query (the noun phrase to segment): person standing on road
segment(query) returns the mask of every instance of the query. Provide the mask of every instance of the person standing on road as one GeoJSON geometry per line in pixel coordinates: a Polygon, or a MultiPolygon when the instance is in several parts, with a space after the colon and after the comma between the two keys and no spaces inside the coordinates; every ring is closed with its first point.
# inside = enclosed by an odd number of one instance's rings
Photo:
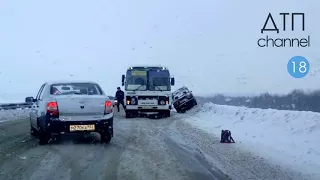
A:
{"type": "Polygon", "coordinates": [[[115,96],[117,100],[117,108],[119,113],[120,109],[120,104],[122,104],[122,105],[125,110],[124,99],[124,92],[119,88],[121,87],[117,87],[117,91],[115,96]]]}

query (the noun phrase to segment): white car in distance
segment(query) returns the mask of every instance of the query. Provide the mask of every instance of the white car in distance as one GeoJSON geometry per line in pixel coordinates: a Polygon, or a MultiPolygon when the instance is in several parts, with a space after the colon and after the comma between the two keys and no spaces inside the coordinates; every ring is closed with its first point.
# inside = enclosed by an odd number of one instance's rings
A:
{"type": "Polygon", "coordinates": [[[116,104],[117,106],[117,99],[116,98],[112,96],[108,96],[112,102],[114,107],[116,104]]]}
{"type": "Polygon", "coordinates": [[[26,97],[26,103],[33,103],[30,115],[30,122],[31,134],[37,136],[39,139],[39,145],[47,144],[52,137],[67,133],[83,133],[98,132],[101,138],[101,142],[109,143],[113,135],[113,104],[111,99],[107,96],[105,94],[101,87],[96,82],[76,81],[66,81],[64,82],[61,81],[57,82],[48,82],[43,84],[40,88],[36,97],[26,97]]]}

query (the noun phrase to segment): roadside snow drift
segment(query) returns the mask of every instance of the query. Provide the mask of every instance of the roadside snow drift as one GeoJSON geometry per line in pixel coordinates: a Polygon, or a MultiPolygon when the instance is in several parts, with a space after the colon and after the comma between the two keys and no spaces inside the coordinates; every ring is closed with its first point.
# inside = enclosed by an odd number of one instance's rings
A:
{"type": "Polygon", "coordinates": [[[207,103],[202,107],[201,111],[195,113],[195,115],[185,120],[199,128],[214,134],[220,138],[221,129],[226,129],[231,130],[233,137],[237,143],[232,145],[248,150],[275,163],[289,167],[301,172],[313,174],[320,177],[320,113],[291,111],[283,111],[271,109],[262,109],[216,105],[211,103],[207,103]]]}
{"type": "Polygon", "coordinates": [[[20,119],[24,119],[28,117],[29,117],[29,111],[31,110],[27,109],[16,109],[12,110],[0,110],[0,123],[3,122],[7,121],[20,119]]]}

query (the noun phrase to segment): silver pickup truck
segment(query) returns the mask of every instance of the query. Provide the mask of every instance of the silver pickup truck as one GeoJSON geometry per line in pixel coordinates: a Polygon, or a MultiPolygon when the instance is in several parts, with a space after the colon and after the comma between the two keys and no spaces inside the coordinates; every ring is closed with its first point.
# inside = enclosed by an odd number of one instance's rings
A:
{"type": "Polygon", "coordinates": [[[30,122],[31,134],[37,136],[39,139],[39,145],[47,144],[52,137],[56,135],[58,136],[65,133],[83,133],[98,132],[101,136],[101,142],[109,143],[113,135],[113,116],[114,118],[112,100],[106,95],[98,84],[94,82],[73,82],[48,82],[43,84],[35,98],[31,97],[26,98],[26,103],[33,103],[31,112],[30,113],[30,122]]]}

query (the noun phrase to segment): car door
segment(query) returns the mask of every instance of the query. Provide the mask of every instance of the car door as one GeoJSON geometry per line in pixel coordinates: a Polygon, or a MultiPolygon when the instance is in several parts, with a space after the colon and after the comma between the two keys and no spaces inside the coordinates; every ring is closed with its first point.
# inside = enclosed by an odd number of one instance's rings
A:
{"type": "Polygon", "coordinates": [[[40,98],[43,92],[43,90],[45,86],[45,84],[43,84],[39,90],[31,109],[31,123],[33,127],[37,128],[37,122],[39,107],[39,99],[41,102],[40,98]]]}

